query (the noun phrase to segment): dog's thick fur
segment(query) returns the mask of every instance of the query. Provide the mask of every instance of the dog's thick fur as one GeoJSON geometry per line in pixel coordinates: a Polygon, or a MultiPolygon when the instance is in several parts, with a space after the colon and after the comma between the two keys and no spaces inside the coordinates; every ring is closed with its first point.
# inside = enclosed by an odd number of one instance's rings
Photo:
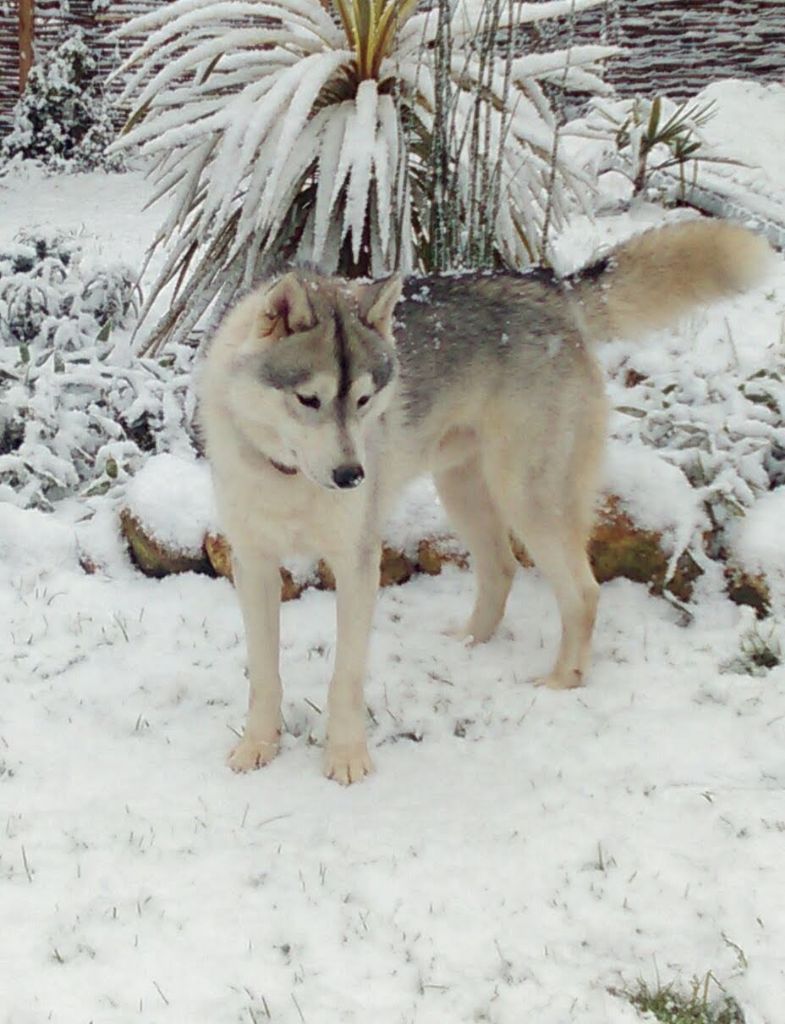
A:
{"type": "Polygon", "coordinates": [[[347,784],[372,770],[365,740],[363,682],[378,574],[381,530],[388,508],[408,478],[429,470],[452,522],[469,546],[477,581],[476,600],[463,634],[476,642],[488,640],[501,620],[516,566],[507,537],[515,532],[553,588],[562,619],[562,638],[555,665],[543,682],[556,689],[580,686],[587,669],[598,591],[586,554],[605,431],[606,408],[602,375],[591,349],[593,340],[666,326],[691,307],[745,288],[756,280],[769,251],[766,244],[741,228],[696,220],[637,236],[593,266],[560,283],[544,272],[481,274],[411,279],[402,286],[396,277],[372,284],[348,282],[298,270],[266,283],[239,303],[221,326],[208,353],[201,386],[201,413],[220,513],[229,540],[247,636],[250,700],[245,734],[229,758],[235,771],[259,767],[277,754],[280,733],[279,612],[281,559],[296,551],[326,558],[337,583],[337,651],[329,701],[325,773],[347,784]]]}

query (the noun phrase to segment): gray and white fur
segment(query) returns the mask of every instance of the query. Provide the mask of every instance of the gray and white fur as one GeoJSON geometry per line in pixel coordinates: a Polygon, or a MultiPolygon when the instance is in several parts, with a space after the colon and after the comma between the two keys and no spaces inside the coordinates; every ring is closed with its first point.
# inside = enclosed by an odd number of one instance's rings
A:
{"type": "Polygon", "coordinates": [[[502,618],[516,566],[509,535],[516,534],[554,590],[563,626],[554,667],[541,682],[558,690],[579,686],[587,673],[598,592],[586,554],[605,435],[606,404],[602,374],[592,350],[597,339],[664,327],[688,309],[752,285],[768,257],[767,245],[740,227],[697,220],[648,232],[617,248],[608,258],[563,282],[544,272],[474,274],[359,284],[298,270],[262,284],[228,315],[210,347],[201,382],[201,414],[222,524],[232,547],[234,572],[246,630],[250,696],[245,732],[229,759],[239,772],[266,764],[278,751],[281,722],[279,643],[280,562],[293,552],[323,557],[336,575],[337,639],[335,666],[329,690],[325,772],[342,783],[355,782],[372,769],[365,736],[363,686],[378,578],[381,532],[391,504],[409,478],[430,471],[452,524],[468,545],[477,582],[474,606],[461,635],[479,644],[491,637],[502,618]]]}

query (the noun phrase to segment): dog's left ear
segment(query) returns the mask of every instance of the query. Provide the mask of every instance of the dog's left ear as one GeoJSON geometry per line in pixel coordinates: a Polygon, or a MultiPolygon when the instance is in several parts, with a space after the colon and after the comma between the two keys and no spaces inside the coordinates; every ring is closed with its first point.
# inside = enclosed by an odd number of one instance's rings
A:
{"type": "Polygon", "coordinates": [[[402,280],[401,275],[396,273],[382,280],[356,286],[356,291],[360,315],[363,321],[369,326],[384,335],[391,334],[394,309],[400,297],[402,288],[402,280]]]}

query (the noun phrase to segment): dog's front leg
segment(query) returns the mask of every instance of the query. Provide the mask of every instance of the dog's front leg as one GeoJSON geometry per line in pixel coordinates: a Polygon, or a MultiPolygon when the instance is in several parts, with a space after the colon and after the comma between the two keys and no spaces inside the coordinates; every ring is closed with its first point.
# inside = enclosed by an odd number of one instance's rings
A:
{"type": "Polygon", "coordinates": [[[249,683],[249,703],[244,735],[229,755],[229,765],[234,771],[241,772],[260,767],[274,758],[278,751],[281,727],[281,704],[282,690],[279,673],[280,614],[281,581],[278,560],[257,551],[240,553],[235,549],[233,557],[234,578],[240,600],[245,629],[249,683]]]}
{"type": "Polygon", "coordinates": [[[325,763],[325,775],[345,785],[358,781],[374,769],[368,753],[365,734],[365,706],[363,688],[371,629],[379,577],[379,546],[371,545],[343,560],[333,561],[332,566],[336,580],[337,636],[335,668],[329,691],[328,704],[329,709],[325,763]]]}

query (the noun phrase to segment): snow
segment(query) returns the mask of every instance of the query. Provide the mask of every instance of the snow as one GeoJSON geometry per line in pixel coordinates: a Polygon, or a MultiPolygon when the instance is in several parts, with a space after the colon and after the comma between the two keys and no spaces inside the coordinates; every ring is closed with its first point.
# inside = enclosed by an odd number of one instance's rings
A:
{"type": "Polygon", "coordinates": [[[77,560],[76,538],[73,530],[52,516],[35,509],[22,510],[9,503],[0,503],[0,560],[5,567],[12,566],[16,569],[37,571],[42,564],[55,567],[68,565],[75,569],[77,560]],[[34,536],[35,542],[30,542],[34,536]]]}
{"type": "MultiPolygon", "coordinates": [[[[622,579],[602,586],[591,679],[584,690],[556,694],[530,685],[551,664],[558,637],[554,599],[535,570],[518,573],[501,633],[485,646],[465,647],[445,634],[469,612],[472,576],[455,568],[384,591],[379,597],[367,689],[370,743],[378,772],[360,785],[344,790],[319,774],[327,681],[334,652],[334,598],[313,590],[281,611],[285,733],[279,758],[262,772],[234,777],[223,764],[247,702],[241,616],[229,582],[190,574],[156,581],[142,577],[127,560],[111,496],[63,501],[52,515],[0,503],[0,615],[5,627],[0,710],[0,980],[3,1024],[206,1021],[293,1024],[457,1024],[634,1024],[642,1019],[615,991],[642,978],[686,984],[710,971],[741,1004],[748,1024],[780,1024],[785,986],[785,804],[785,666],[758,676],[740,673],[740,653],[754,634],[783,639],[780,615],[762,624],[726,599],[719,566],[699,580],[689,628],[670,605],[622,579]]],[[[785,591],[782,490],[756,491],[760,438],[735,434],[752,427],[774,440],[783,415],[739,393],[738,381],[781,367],[785,264],[765,286],[644,343],[615,343],[603,351],[614,412],[607,479],[640,518],[667,531],[675,544],[702,527],[701,504],[674,447],[642,446],[660,423],[704,429],[713,446],[702,454],[748,489],[733,547],[744,564],[765,570],[780,602],[785,591]],[[625,387],[627,368],[648,379],[625,387]]],[[[150,189],[138,175],[57,177],[18,173],[0,180],[0,241],[32,222],[80,229],[97,255],[139,264],[157,215],[137,213],[150,189]]],[[[165,535],[193,544],[211,519],[206,476],[182,453],[151,458],[124,495],[165,535]]],[[[654,207],[642,205],[614,219],[575,218],[556,246],[561,260],[580,264],[602,245],[664,218],[654,207]]],[[[417,483],[397,513],[387,537],[408,550],[423,529],[440,533],[445,525],[429,483],[417,483]]],[[[753,148],[773,122],[772,111],[752,103],[734,131],[753,148]]]]}
{"type": "Polygon", "coordinates": [[[698,492],[693,488],[681,470],[667,462],[649,447],[632,443],[625,444],[613,438],[607,445],[605,456],[604,490],[611,494],[621,496],[623,505],[629,512],[634,522],[641,527],[662,534],[665,546],[678,556],[685,548],[696,530],[708,527],[698,492]]]}
{"type": "Polygon", "coordinates": [[[202,551],[205,535],[219,533],[208,464],[203,460],[189,460],[166,453],[161,453],[150,458],[128,484],[125,503],[128,510],[144,526],[151,537],[170,550],[197,555],[202,551]]]}
{"type": "Polygon", "coordinates": [[[739,521],[733,537],[733,552],[735,559],[741,567],[751,572],[777,576],[781,579],[785,578],[785,543],[783,543],[783,529],[785,525],[785,488],[780,488],[761,497],[747,514],[739,521]]]}
{"type": "MultiPolygon", "coordinates": [[[[416,555],[418,544],[424,537],[446,539],[452,535],[447,517],[438,501],[435,487],[431,478],[421,478],[409,484],[394,510],[385,530],[385,540],[392,547],[412,557],[416,555]]],[[[459,546],[457,550],[465,550],[459,546]]]]}
{"type": "Polygon", "coordinates": [[[726,158],[739,163],[711,168],[713,172],[740,180],[771,200],[779,202],[785,214],[785,132],[782,126],[783,108],[782,87],[754,81],[731,80],[712,84],[702,91],[696,99],[698,103],[715,102],[717,111],[700,132],[707,143],[726,158]],[[752,114],[756,123],[769,125],[769,131],[744,131],[743,127],[752,114]]]}
{"type": "Polygon", "coordinates": [[[265,1014],[282,1021],[453,1020],[623,1022],[635,1019],[605,988],[659,972],[669,977],[713,970],[742,1002],[751,1021],[777,1021],[782,991],[785,905],[781,883],[784,692],[781,668],[764,679],[717,675],[717,658],[732,651],[740,616],[723,601],[702,602],[690,630],[678,628],[668,607],[628,582],[603,587],[594,678],[579,696],[533,690],[529,678],[546,667],[556,641],[552,599],[533,572],[518,577],[507,619],[515,631],[469,651],[440,633],[470,602],[471,579],[457,570],[386,592],[380,598],[368,694],[377,775],[347,792],[321,778],[316,746],[333,637],[332,597],[314,591],[284,609],[285,714],[290,731],[279,759],[262,773],[234,778],[221,762],[232,728],[240,728],[245,698],[240,618],[229,584],[188,575],[155,582],[126,572],[110,580],[44,564],[33,574],[7,573],[1,609],[17,651],[4,670],[2,785],[5,825],[0,847],[5,928],[0,939],[6,1021],[235,1021],[265,1014]],[[730,943],[742,948],[750,966],[744,972],[730,943]]]}

